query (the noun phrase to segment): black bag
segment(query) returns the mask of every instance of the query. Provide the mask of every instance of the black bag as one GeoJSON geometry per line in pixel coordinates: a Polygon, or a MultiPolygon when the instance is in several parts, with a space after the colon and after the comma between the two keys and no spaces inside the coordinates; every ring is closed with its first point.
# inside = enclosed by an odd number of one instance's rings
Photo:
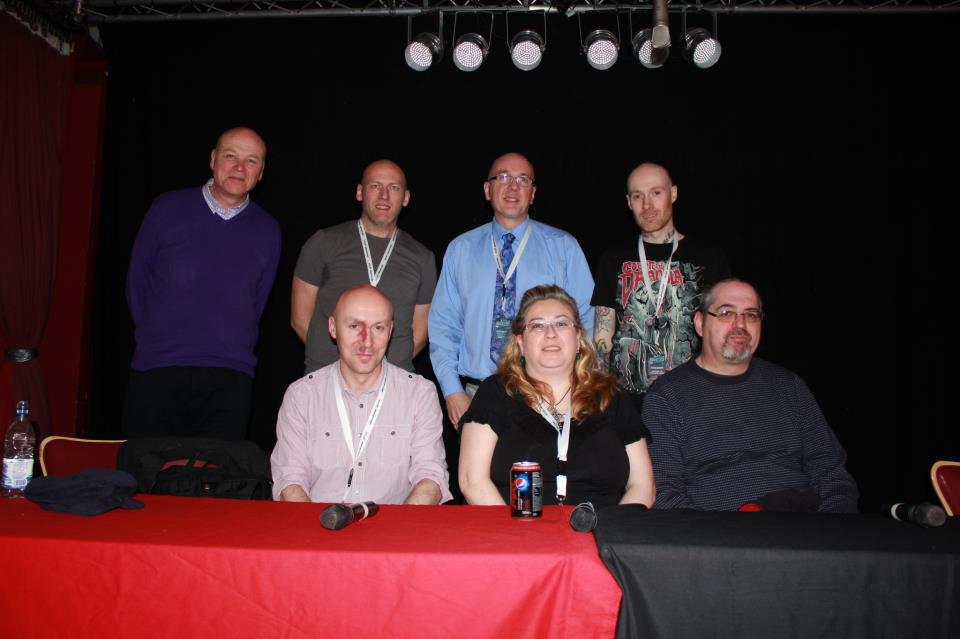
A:
{"type": "Polygon", "coordinates": [[[153,494],[267,500],[272,498],[272,483],[268,455],[253,442],[183,437],[136,438],[124,442],[119,449],[117,467],[130,473],[137,479],[139,492],[153,494]]]}

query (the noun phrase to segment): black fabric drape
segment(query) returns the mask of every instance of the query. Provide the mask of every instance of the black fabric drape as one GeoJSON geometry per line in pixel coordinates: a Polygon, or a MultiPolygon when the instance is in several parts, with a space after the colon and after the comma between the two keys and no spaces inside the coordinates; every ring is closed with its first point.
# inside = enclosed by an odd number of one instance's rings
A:
{"type": "Polygon", "coordinates": [[[641,510],[630,506],[601,509],[595,535],[602,558],[624,592],[616,636],[673,639],[711,637],[953,637],[960,636],[960,583],[960,520],[950,520],[941,528],[926,529],[879,515],[853,515],[759,512],[755,513],[641,510]]]}

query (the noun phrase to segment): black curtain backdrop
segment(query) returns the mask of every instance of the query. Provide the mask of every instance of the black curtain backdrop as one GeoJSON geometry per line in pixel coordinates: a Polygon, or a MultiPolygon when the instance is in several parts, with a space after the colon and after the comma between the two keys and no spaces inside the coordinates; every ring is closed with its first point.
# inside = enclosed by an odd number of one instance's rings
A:
{"type": "MultiPolygon", "coordinates": [[[[710,70],[695,69],[674,50],[666,66],[652,72],[629,60],[628,46],[612,70],[590,70],[579,50],[576,19],[548,18],[546,55],[540,69],[525,74],[510,64],[503,20],[497,19],[490,56],[479,72],[462,73],[446,58],[426,74],[413,72],[402,61],[407,27],[403,19],[306,19],[107,26],[102,30],[110,69],[102,217],[98,252],[93,421],[102,436],[116,435],[134,338],[123,291],[130,247],[151,199],[160,192],[200,184],[209,176],[208,157],[219,131],[241,124],[256,128],[268,143],[266,174],[253,196],[281,222],[284,246],[277,280],[261,325],[251,438],[270,450],[274,441],[275,418],[285,387],[302,373],[303,348],[289,326],[290,281],[301,245],[315,230],[358,216],[354,187],[365,164],[384,156],[404,166],[413,195],[400,226],[433,250],[439,263],[451,238],[491,218],[480,187],[493,157],[512,149],[528,155],[537,170],[538,192],[532,216],[575,234],[592,264],[611,238],[636,232],[624,199],[626,175],[639,162],[652,159],[670,167],[680,192],[674,215],[679,230],[725,245],[735,273],[758,283],[768,314],[759,355],[793,369],[807,381],[849,454],[849,468],[860,484],[865,511],[889,500],[932,500],[929,465],[938,458],[960,458],[956,427],[948,421],[954,352],[950,221],[959,208],[953,188],[958,170],[955,77],[949,45],[958,16],[795,16],[721,16],[722,59],[710,70]]],[[[607,16],[584,19],[584,30],[616,24],[607,16]]],[[[417,19],[414,30],[430,29],[433,20],[417,19]]],[[[428,357],[420,356],[417,366],[430,376],[428,357]]],[[[470,18],[459,19],[458,32],[471,29],[470,18]]],[[[452,20],[445,21],[448,47],[452,20]]]]}

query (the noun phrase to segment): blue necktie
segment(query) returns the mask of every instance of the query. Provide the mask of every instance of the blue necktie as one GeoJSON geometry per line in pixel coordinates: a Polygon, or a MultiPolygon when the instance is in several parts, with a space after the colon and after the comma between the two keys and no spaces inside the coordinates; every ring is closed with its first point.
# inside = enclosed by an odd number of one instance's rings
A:
{"type": "MultiPolygon", "coordinates": [[[[509,335],[509,330],[497,330],[498,323],[509,322],[516,316],[516,280],[517,274],[516,269],[505,283],[498,269],[496,281],[493,320],[493,327],[491,339],[490,354],[493,364],[498,364],[501,351],[504,347],[509,335]]],[[[500,254],[503,270],[508,270],[514,256],[513,244],[515,237],[511,232],[503,235],[503,247],[500,254]]]]}

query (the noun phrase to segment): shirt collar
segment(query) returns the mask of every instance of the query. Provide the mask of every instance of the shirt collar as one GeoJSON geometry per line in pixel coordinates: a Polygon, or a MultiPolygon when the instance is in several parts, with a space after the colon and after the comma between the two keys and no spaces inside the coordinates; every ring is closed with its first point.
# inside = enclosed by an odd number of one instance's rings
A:
{"type": "Polygon", "coordinates": [[[382,363],[380,373],[373,384],[366,390],[356,394],[350,387],[341,373],[341,363],[338,358],[335,374],[339,377],[341,386],[344,392],[348,394],[352,397],[358,399],[371,393],[378,393],[387,364],[385,357],[382,363]]]}
{"type": "Polygon", "coordinates": [[[512,233],[515,237],[517,239],[521,238],[532,221],[528,215],[527,217],[521,224],[514,228],[508,230],[503,227],[494,219],[492,226],[495,240],[500,244],[505,233],[512,233]]]}
{"type": "Polygon", "coordinates": [[[212,177],[205,184],[202,190],[203,195],[206,202],[211,211],[225,220],[229,220],[238,215],[249,205],[250,201],[249,193],[242,203],[235,207],[224,208],[214,197],[211,188],[214,182],[212,177]]]}

